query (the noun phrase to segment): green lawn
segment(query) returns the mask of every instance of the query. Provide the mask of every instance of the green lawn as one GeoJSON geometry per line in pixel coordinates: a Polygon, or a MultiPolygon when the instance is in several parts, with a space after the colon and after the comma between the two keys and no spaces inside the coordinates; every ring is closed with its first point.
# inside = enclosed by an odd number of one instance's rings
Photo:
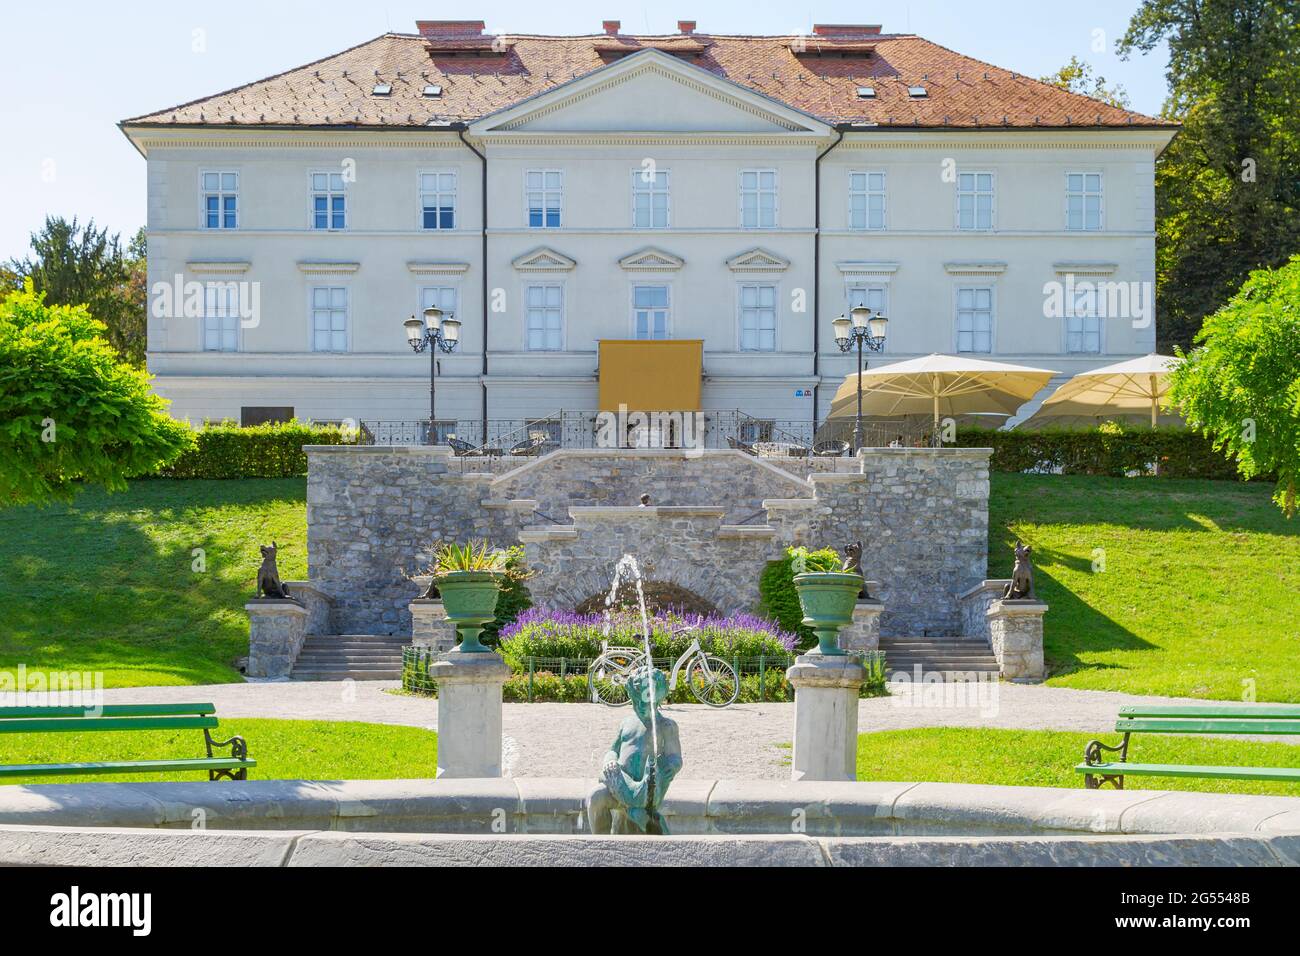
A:
{"type": "Polygon", "coordinates": [[[134,481],[127,492],[114,495],[87,489],[70,506],[0,508],[0,666],[11,671],[21,662],[30,671],[102,671],[108,687],[197,684],[243,680],[229,664],[247,652],[248,622],[242,605],[254,594],[260,543],[279,542],[279,571],[285,579],[305,578],[305,480],[181,481],[161,480],[134,481]],[[194,549],[202,549],[205,570],[196,571],[194,549]]]}
{"type": "MultiPolygon", "coordinates": [[[[990,530],[990,575],[1009,575],[1016,535],[1034,545],[1039,593],[1052,606],[1046,620],[1046,649],[1054,685],[1237,700],[1252,682],[1259,701],[1300,701],[1300,520],[1287,522],[1271,502],[1268,484],[993,474],[990,530]],[[1095,548],[1105,552],[1105,572],[1091,570],[1095,548]]],[[[137,481],[122,495],[87,490],[70,506],[0,509],[0,671],[24,664],[30,670],[103,671],[106,687],[238,681],[229,663],[247,652],[247,619],[242,605],[254,592],[259,543],[279,541],[281,574],[289,580],[306,576],[304,479],[224,481],[137,481]],[[204,548],[206,571],[194,571],[194,548],[204,548]]]]}
{"type": "Polygon", "coordinates": [[[1045,619],[1045,647],[1052,685],[1214,699],[1242,699],[1251,687],[1259,701],[1300,702],[1300,520],[1287,521],[1270,501],[1271,485],[1187,480],[1155,480],[994,474],[990,512],[990,576],[1009,576],[1013,561],[1012,548],[1018,536],[1033,545],[1038,593],[1051,607],[1045,619]],[[1092,570],[1097,548],[1104,552],[1105,571],[1092,570]]]}
{"type": "MultiPolygon", "coordinates": [[[[257,719],[223,719],[213,736],[221,740],[237,734],[244,737],[257,766],[250,771],[250,779],[303,779],[310,780],[431,778],[436,776],[437,736],[434,731],[412,727],[346,722],[257,719]]],[[[14,764],[84,762],[118,759],[135,760],[206,756],[201,730],[149,731],[4,735],[0,762],[14,764]]],[[[206,771],[145,774],[7,778],[1,784],[21,784],[124,781],[207,780],[206,771]]]]}
{"type": "MultiPolygon", "coordinates": [[[[1067,732],[956,728],[935,728],[860,734],[857,763],[859,780],[909,781],[1084,788],[1083,776],[1074,772],[1088,742],[1099,737],[1106,743],[1117,744],[1120,735],[1067,732]]],[[[1300,747],[1283,743],[1175,736],[1159,737],[1135,736],[1128,756],[1131,762],[1192,764],[1197,765],[1300,767],[1300,747]]],[[[1125,782],[1130,789],[1184,790],[1300,796],[1300,785],[1257,781],[1134,777],[1125,782]]]]}

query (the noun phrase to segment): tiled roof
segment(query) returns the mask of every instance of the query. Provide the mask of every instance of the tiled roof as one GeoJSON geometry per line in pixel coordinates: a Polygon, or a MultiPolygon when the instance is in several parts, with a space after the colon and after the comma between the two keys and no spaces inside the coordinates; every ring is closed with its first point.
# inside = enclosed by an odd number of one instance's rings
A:
{"type": "Polygon", "coordinates": [[[829,37],[685,35],[673,36],[508,36],[483,46],[492,37],[433,37],[389,33],[325,59],[199,100],[127,120],[125,124],[400,127],[427,125],[431,119],[470,122],[605,66],[626,51],[653,47],[681,56],[682,60],[833,124],[863,122],[896,127],[953,127],[957,128],[1173,126],[1163,121],[1110,105],[962,55],[914,35],[829,37]],[[372,92],[377,82],[392,84],[391,94],[377,97],[372,92]],[[874,99],[860,99],[856,90],[866,85],[875,89],[874,99]],[[442,87],[437,99],[422,95],[428,83],[442,87]],[[909,96],[909,86],[925,86],[925,98],[909,96]]]}

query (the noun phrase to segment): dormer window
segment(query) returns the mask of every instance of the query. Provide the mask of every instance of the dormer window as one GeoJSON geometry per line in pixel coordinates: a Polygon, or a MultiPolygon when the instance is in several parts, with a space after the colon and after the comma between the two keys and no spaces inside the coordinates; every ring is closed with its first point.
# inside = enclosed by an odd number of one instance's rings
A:
{"type": "Polygon", "coordinates": [[[908,93],[911,98],[925,98],[929,96],[925,86],[917,85],[908,87],[908,93]]]}
{"type": "Polygon", "coordinates": [[[423,90],[422,95],[427,98],[437,98],[442,96],[443,89],[440,85],[434,84],[427,84],[423,90]]]}
{"type": "Polygon", "coordinates": [[[856,94],[859,99],[872,99],[876,97],[876,92],[874,88],[869,86],[862,86],[857,88],[856,94]]]}
{"type": "Polygon", "coordinates": [[[392,92],[392,86],[390,83],[382,82],[377,82],[372,89],[372,95],[377,96],[389,96],[392,92]]]}

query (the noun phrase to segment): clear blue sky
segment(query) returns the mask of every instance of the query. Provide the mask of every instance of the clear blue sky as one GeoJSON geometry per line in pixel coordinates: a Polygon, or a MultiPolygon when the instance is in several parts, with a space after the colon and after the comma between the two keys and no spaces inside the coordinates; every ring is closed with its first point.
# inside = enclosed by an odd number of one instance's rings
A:
{"type": "Polygon", "coordinates": [[[4,142],[0,155],[0,261],[27,253],[29,235],[48,213],[93,220],[127,236],[145,222],[145,163],[114,125],[119,120],[198,98],[328,55],[389,30],[413,33],[416,18],[484,19],[492,32],[598,33],[602,19],[621,19],[625,32],[675,33],[677,19],[696,19],[701,33],[806,33],[814,22],[880,22],[886,32],[912,32],[968,55],[1034,76],[1050,73],[1076,55],[1091,62],[1108,81],[1126,86],[1135,110],[1157,113],[1166,95],[1164,50],[1123,62],[1112,52],[1139,0],[985,0],[890,0],[873,4],[837,0],[792,4],[679,0],[671,6],[621,0],[566,0],[560,4],[498,0],[471,3],[332,0],[228,0],[202,3],[159,0],[27,1],[6,5],[0,41],[4,142]],[[1093,50],[1096,30],[1104,31],[1105,53],[1093,50]],[[201,31],[207,49],[195,51],[195,31],[201,31]]]}

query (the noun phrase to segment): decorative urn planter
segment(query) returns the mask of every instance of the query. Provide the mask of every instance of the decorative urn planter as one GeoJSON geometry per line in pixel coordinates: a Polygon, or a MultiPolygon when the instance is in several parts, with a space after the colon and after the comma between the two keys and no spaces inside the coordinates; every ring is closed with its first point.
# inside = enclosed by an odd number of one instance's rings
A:
{"type": "Polygon", "coordinates": [[[818,637],[819,647],[810,653],[832,656],[845,656],[846,652],[838,646],[838,631],[852,623],[854,611],[864,580],[859,574],[836,572],[809,572],[795,575],[794,582],[804,615],[802,623],[813,630],[818,637]]]}
{"type": "Polygon", "coordinates": [[[489,648],[480,643],[479,636],[484,626],[495,618],[495,610],[499,594],[500,573],[493,571],[457,571],[438,575],[436,585],[441,595],[446,616],[455,625],[462,642],[453,650],[462,653],[491,652],[489,648]]]}

